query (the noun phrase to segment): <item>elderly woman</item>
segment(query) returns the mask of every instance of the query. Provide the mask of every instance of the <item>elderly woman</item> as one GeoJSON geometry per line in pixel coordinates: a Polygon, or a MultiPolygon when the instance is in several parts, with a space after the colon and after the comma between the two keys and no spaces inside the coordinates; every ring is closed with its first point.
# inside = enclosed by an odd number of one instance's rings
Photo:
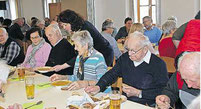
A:
{"type": "Polygon", "coordinates": [[[162,56],[170,57],[174,58],[175,56],[176,48],[173,43],[172,38],[173,35],[176,30],[176,22],[174,21],[169,20],[165,22],[162,26],[163,34],[164,34],[159,44],[159,55],[162,56]]]}
{"type": "Polygon", "coordinates": [[[42,37],[41,31],[40,28],[32,28],[30,31],[30,39],[32,43],[29,47],[28,47],[26,56],[24,62],[23,61],[22,66],[26,67],[27,68],[33,68],[38,67],[45,66],[45,65],[47,61],[51,50],[51,45],[46,42],[45,41],[42,37]]]}
{"type": "MultiPolygon", "coordinates": [[[[74,42],[75,46],[75,50],[79,51],[78,52],[78,55],[75,62],[74,71],[74,75],[72,75],[78,79],[78,81],[72,83],[68,88],[68,90],[74,90],[86,87],[91,85],[95,85],[96,83],[102,76],[107,70],[107,66],[105,62],[105,60],[102,54],[93,48],[93,40],[89,32],[85,30],[84,31],[80,31],[75,33],[72,37],[72,39],[74,42]]],[[[66,76],[58,75],[59,74],[55,74],[49,78],[53,81],[66,78],[67,80],[66,76]]]]}

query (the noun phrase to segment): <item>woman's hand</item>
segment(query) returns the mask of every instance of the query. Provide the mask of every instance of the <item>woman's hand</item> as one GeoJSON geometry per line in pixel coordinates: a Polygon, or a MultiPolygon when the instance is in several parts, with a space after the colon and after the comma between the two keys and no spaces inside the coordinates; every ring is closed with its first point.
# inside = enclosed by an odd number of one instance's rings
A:
{"type": "Polygon", "coordinates": [[[87,87],[88,85],[88,81],[76,81],[74,82],[69,85],[67,90],[76,90],[87,87]]]}
{"type": "Polygon", "coordinates": [[[66,68],[71,67],[67,64],[65,63],[61,65],[57,65],[52,68],[53,71],[57,72],[66,68]]]}
{"type": "Polygon", "coordinates": [[[89,86],[84,89],[87,93],[95,95],[96,94],[99,92],[100,92],[100,87],[98,86],[89,86]]]}
{"type": "Polygon", "coordinates": [[[50,77],[50,81],[55,81],[62,80],[66,80],[67,78],[67,76],[65,75],[54,74],[50,77]]]}

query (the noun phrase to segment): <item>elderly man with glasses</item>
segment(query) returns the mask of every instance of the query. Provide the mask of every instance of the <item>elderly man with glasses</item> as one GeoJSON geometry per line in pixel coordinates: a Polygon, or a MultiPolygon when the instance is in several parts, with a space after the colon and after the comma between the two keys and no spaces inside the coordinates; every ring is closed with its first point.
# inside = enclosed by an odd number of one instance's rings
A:
{"type": "Polygon", "coordinates": [[[127,46],[128,52],[122,54],[114,67],[104,75],[102,77],[95,86],[90,86],[86,88],[86,92],[95,93],[100,92],[98,91],[103,91],[107,88],[106,87],[110,85],[116,81],[118,77],[122,77],[123,87],[123,94],[127,96],[129,100],[143,104],[147,104],[151,106],[155,105],[155,97],[160,94],[163,88],[164,87],[165,87],[168,80],[168,75],[165,63],[159,58],[148,50],[148,44],[150,43],[147,37],[142,34],[143,33],[137,32],[133,32],[135,33],[130,34],[128,38],[128,44],[127,46]]]}

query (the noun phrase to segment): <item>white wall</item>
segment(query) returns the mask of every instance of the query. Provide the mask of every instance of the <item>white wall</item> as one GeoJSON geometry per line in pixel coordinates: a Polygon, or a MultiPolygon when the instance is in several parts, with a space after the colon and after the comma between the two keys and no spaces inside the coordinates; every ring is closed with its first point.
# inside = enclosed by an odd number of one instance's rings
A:
{"type": "Polygon", "coordinates": [[[21,0],[22,10],[22,16],[23,16],[27,19],[25,20],[30,20],[32,16],[33,17],[34,16],[40,19],[44,19],[43,9],[42,0],[21,0]]]}
{"type": "Polygon", "coordinates": [[[101,31],[102,23],[103,23],[105,19],[110,18],[114,20],[114,26],[118,28],[118,29],[122,26],[124,25],[124,19],[127,17],[131,17],[130,12],[129,3],[127,3],[131,0],[95,0],[95,4],[94,2],[95,8],[95,25],[99,31],[100,29],[101,31]]]}
{"type": "Polygon", "coordinates": [[[199,11],[200,7],[200,0],[161,0],[161,24],[163,24],[169,16],[176,16],[178,20],[178,26],[179,26],[184,23],[190,20],[191,18],[192,20],[198,11],[199,11]]]}

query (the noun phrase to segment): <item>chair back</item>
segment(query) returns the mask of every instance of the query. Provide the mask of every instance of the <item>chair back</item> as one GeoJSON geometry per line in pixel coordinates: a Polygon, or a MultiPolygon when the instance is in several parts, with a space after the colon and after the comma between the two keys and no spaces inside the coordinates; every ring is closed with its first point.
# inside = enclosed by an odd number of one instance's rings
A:
{"type": "Polygon", "coordinates": [[[175,69],[174,62],[175,62],[174,58],[162,56],[159,57],[166,63],[166,65],[168,73],[175,73],[176,71],[176,67],[175,69]]]}

